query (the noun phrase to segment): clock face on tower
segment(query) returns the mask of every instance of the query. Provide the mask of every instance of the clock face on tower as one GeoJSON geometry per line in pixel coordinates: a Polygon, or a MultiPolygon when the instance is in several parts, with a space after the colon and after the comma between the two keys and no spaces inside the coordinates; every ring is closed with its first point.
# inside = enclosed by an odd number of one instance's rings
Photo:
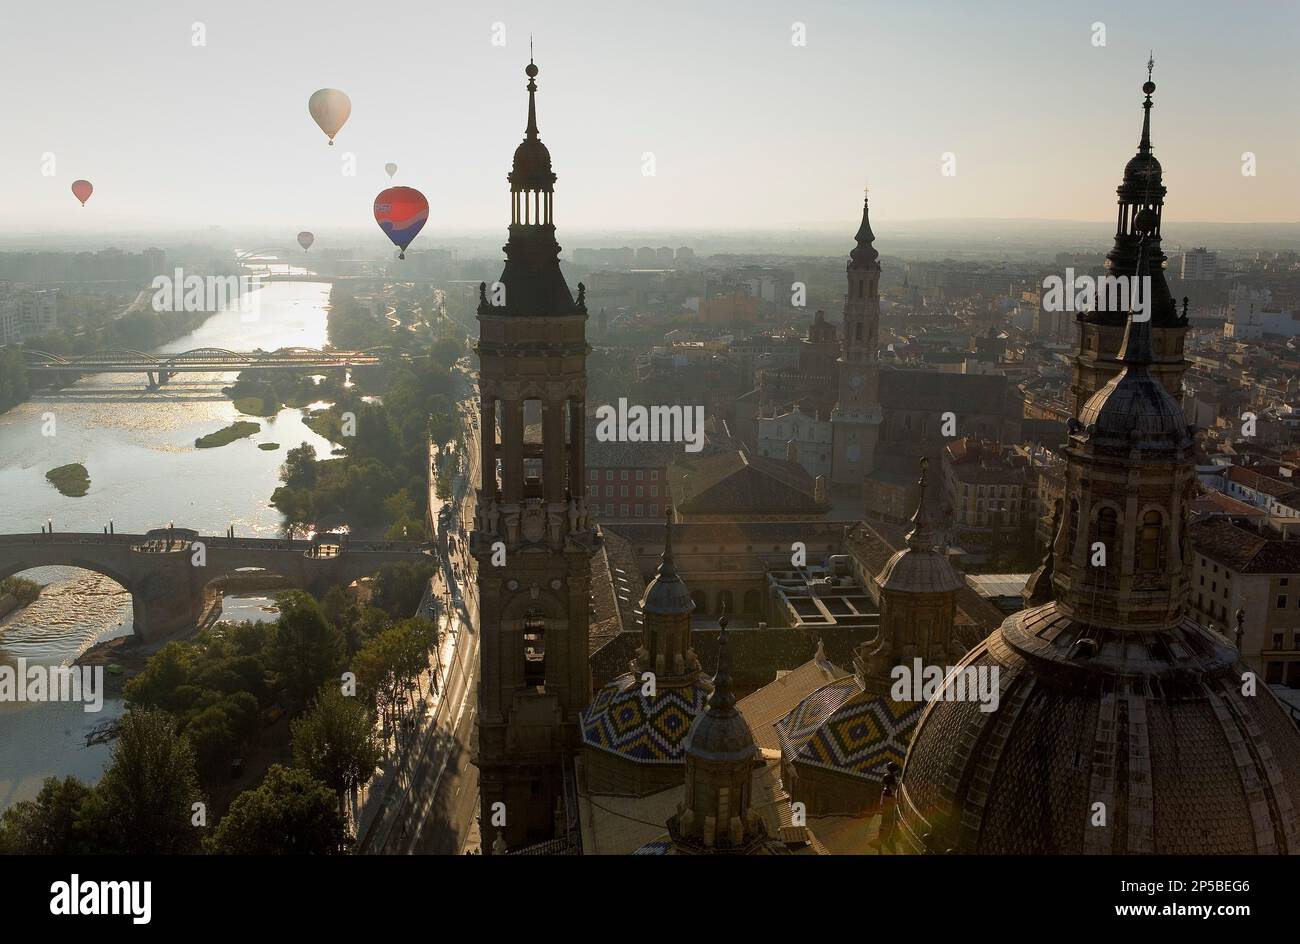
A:
{"type": "Polygon", "coordinates": [[[855,390],[860,389],[863,383],[863,377],[859,374],[854,374],[849,377],[848,383],[850,387],[855,390]]]}

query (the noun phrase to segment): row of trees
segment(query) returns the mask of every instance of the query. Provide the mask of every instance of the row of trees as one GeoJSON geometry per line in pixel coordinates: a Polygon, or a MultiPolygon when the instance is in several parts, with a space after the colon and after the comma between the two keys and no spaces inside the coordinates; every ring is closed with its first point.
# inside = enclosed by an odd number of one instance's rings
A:
{"type": "Polygon", "coordinates": [[[351,526],[382,525],[389,539],[413,538],[423,533],[427,504],[428,442],[443,443],[460,438],[460,429],[454,402],[457,380],[449,365],[459,356],[461,346],[453,341],[441,356],[396,368],[382,402],[363,398],[358,387],[337,398],[330,408],[313,414],[307,422],[320,435],[340,445],[343,456],[319,459],[313,447],[305,443],[288,451],[280,477],[283,484],[273,492],[272,503],[284,517],[288,530],[346,520],[351,526]]]}
{"type": "Polygon", "coordinates": [[[16,345],[0,346],[0,413],[25,400],[28,394],[27,380],[22,349],[16,345]]]}
{"type": "Polygon", "coordinates": [[[124,854],[330,854],[347,852],[351,842],[339,792],[322,773],[351,784],[363,764],[372,772],[378,753],[361,707],[354,700],[342,706],[346,719],[317,722],[315,716],[341,713],[333,705],[310,713],[297,722],[303,727],[304,757],[292,769],[274,764],[258,787],[240,794],[215,829],[208,830],[206,803],[198,781],[195,750],[186,736],[177,733],[174,717],[158,709],[133,709],[124,717],[111,761],[98,785],[92,787],[73,777],[46,779],[36,799],[15,804],[0,817],[0,854],[51,855],[124,854]]]}
{"type": "Polygon", "coordinates": [[[48,778],[36,799],[15,804],[0,817],[0,853],[34,854],[161,853],[273,854],[345,852],[350,846],[345,810],[348,797],[370,780],[384,753],[375,731],[377,711],[390,731],[405,717],[408,692],[417,687],[438,633],[428,620],[401,617],[416,610],[429,576],[429,567],[404,564],[384,567],[372,580],[371,606],[359,606],[342,588],[332,588],[322,603],[296,590],[278,597],[280,615],[274,624],[224,624],[198,634],[192,641],[167,643],[125,687],[128,708],[103,779],[94,788],[74,778],[48,778]],[[247,752],[268,710],[278,702],[289,710],[293,766],[272,765],[259,785],[238,795],[214,828],[210,828],[206,799],[233,758],[247,752]]]}

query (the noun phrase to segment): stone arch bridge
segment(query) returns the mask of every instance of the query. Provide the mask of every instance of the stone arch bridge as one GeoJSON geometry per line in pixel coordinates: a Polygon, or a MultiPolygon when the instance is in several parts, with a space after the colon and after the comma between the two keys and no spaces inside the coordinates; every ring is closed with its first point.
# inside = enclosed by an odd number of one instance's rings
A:
{"type": "Polygon", "coordinates": [[[64,533],[0,534],[0,579],[32,568],[46,566],[73,566],[100,573],[119,583],[132,594],[134,633],[149,643],[194,624],[202,614],[206,588],[213,580],[255,568],[279,575],[292,586],[306,588],[345,584],[373,573],[387,563],[437,559],[435,546],[414,542],[370,542],[350,540],[345,536],[325,534],[310,540],[284,540],[200,535],[194,530],[162,527],[143,534],[64,533]]]}

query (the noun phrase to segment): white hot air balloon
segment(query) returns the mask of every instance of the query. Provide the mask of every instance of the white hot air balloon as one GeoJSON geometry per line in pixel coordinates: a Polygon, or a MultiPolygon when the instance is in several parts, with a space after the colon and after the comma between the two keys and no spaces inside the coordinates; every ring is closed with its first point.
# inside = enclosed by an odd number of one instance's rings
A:
{"type": "Polygon", "coordinates": [[[302,231],[297,236],[297,240],[299,244],[306,252],[314,242],[314,234],[309,231],[302,231]]]}
{"type": "Polygon", "coordinates": [[[394,163],[390,163],[385,164],[384,169],[390,178],[394,177],[399,167],[394,163]]]}
{"type": "Polygon", "coordinates": [[[329,145],[333,145],[335,136],[349,118],[351,110],[350,98],[341,90],[325,88],[314,91],[309,100],[309,111],[313,119],[329,138],[329,145]]]}

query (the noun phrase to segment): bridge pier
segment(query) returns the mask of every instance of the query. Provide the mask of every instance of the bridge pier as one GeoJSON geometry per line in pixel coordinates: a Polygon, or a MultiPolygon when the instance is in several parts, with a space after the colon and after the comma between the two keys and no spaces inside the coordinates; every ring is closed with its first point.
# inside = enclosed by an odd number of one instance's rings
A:
{"type": "Polygon", "coordinates": [[[193,565],[188,540],[176,542],[169,550],[146,544],[133,546],[130,553],[138,565],[132,569],[139,575],[129,588],[132,593],[134,633],[148,644],[194,626],[202,614],[207,571],[193,565]]]}

